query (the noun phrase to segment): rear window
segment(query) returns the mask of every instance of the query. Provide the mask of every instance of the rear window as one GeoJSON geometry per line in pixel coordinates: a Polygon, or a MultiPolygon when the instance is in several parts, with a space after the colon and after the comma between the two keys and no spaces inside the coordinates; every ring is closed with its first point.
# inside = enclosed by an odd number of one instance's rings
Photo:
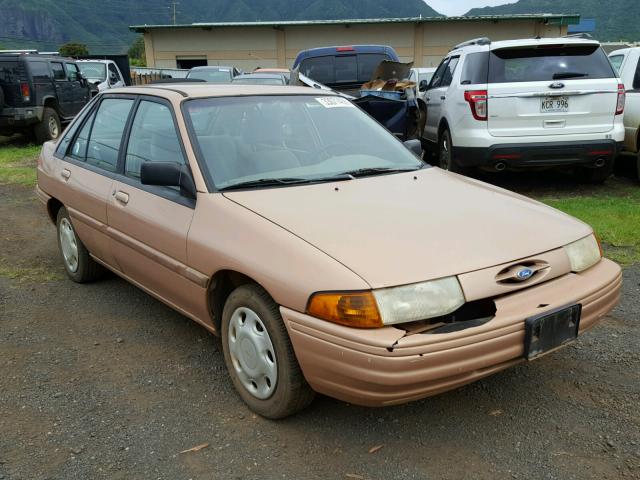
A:
{"type": "Polygon", "coordinates": [[[543,45],[545,46],[502,49],[491,51],[489,65],[489,83],[509,83],[571,79],[588,79],[615,78],[615,73],[604,51],[597,45],[543,45]]]}
{"type": "Polygon", "coordinates": [[[0,83],[13,83],[20,80],[22,71],[18,62],[16,61],[0,61],[0,83]]]}
{"type": "Polygon", "coordinates": [[[325,84],[348,83],[363,83],[370,80],[377,66],[384,60],[392,60],[387,54],[370,53],[365,54],[326,56],[310,58],[303,60],[300,65],[300,72],[309,77],[317,82],[325,84]]]}

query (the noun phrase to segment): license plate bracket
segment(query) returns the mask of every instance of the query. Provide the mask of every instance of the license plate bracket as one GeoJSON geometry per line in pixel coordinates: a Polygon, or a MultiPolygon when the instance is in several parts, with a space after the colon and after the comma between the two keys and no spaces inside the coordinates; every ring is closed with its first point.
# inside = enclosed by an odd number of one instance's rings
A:
{"type": "Polygon", "coordinates": [[[578,334],[582,305],[580,304],[567,306],[529,318],[525,319],[525,328],[524,355],[528,360],[532,360],[576,339],[578,334]]]}
{"type": "Polygon", "coordinates": [[[541,99],[540,109],[541,113],[568,112],[569,110],[569,96],[546,96],[541,99]]]}

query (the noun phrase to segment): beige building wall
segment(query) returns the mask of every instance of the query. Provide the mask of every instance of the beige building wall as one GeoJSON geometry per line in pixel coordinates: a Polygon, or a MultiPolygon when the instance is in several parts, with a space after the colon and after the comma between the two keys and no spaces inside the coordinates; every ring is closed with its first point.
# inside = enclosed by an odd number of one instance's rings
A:
{"type": "Polygon", "coordinates": [[[362,44],[379,44],[392,46],[404,62],[414,61],[415,66],[436,66],[444,55],[456,44],[473,38],[487,36],[493,40],[558,36],[566,35],[567,26],[548,24],[536,19],[516,20],[415,22],[374,24],[302,25],[277,27],[261,26],[162,28],[150,29],[144,34],[148,66],[160,68],[176,68],[178,59],[206,59],[209,65],[233,65],[245,70],[252,70],[257,67],[291,67],[298,52],[305,49],[326,46],[362,44]]]}

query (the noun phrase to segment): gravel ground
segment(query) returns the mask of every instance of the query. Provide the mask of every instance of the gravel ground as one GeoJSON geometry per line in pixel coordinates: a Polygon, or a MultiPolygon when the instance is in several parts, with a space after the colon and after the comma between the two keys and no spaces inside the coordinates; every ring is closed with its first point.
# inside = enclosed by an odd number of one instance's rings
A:
{"type": "Polygon", "coordinates": [[[257,417],[245,408],[227,378],[219,339],[112,274],[96,284],[78,286],[65,278],[56,247],[54,230],[27,189],[0,185],[0,354],[0,479],[273,479],[277,478],[370,479],[512,479],[603,479],[640,478],[640,266],[625,268],[622,302],[607,319],[576,343],[552,355],[445,394],[398,407],[374,409],[353,406],[320,396],[307,411],[277,423],[257,417]],[[206,443],[199,451],[180,452],[206,443]]]}

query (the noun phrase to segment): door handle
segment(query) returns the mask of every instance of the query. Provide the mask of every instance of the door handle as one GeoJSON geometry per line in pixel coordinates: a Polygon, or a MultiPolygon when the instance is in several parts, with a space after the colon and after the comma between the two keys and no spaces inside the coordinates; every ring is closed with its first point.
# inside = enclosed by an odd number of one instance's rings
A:
{"type": "Polygon", "coordinates": [[[426,99],[426,102],[428,102],[430,101],[430,97],[426,97],[425,101],[426,99]]]}
{"type": "Polygon", "coordinates": [[[121,191],[116,191],[118,192],[114,192],[115,199],[122,203],[126,205],[128,203],[129,199],[129,195],[125,192],[121,191]]]}
{"type": "Polygon", "coordinates": [[[440,100],[445,100],[446,98],[446,96],[440,96],[440,100]]]}
{"type": "Polygon", "coordinates": [[[65,168],[61,172],[61,176],[66,180],[68,180],[69,179],[71,175],[71,171],[65,168]]]}

